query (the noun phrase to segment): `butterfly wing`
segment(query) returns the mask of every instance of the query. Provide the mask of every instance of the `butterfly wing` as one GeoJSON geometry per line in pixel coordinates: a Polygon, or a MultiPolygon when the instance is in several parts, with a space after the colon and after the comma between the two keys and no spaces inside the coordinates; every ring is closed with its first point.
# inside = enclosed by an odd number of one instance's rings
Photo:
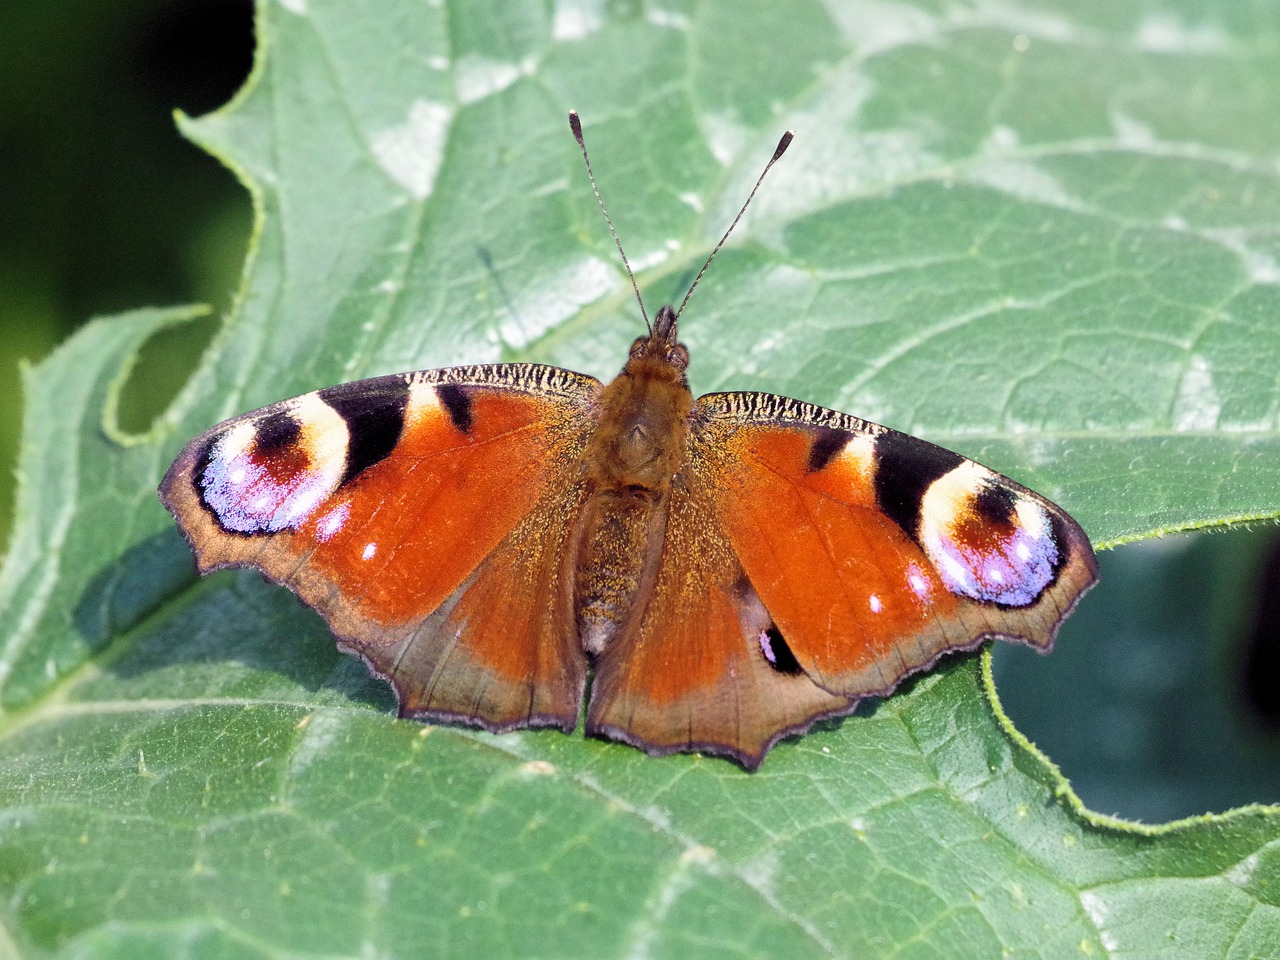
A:
{"type": "Polygon", "coordinates": [[[246,565],[287,586],[325,618],[344,648],[357,653],[396,688],[402,714],[475,723],[496,730],[531,725],[575,727],[587,665],[558,605],[561,548],[583,493],[572,468],[592,427],[598,380],[548,366],[506,364],[445,369],[354,382],[312,393],[226,421],[189,443],[164,478],[159,492],[195,551],[201,571],[246,565]]]}
{"type": "Polygon", "coordinates": [[[839,413],[770,394],[717,394],[698,400],[687,468],[675,490],[659,579],[643,616],[600,658],[588,713],[588,731],[634,743],[656,753],[695,748],[731,755],[752,770],[779,737],[804,730],[820,717],[848,713],[862,696],[886,694],[909,674],[925,669],[947,652],[975,647],[988,637],[1016,639],[1047,650],[1061,621],[1096,579],[1096,563],[1086,535],[1062,509],[1007,478],[927,442],[839,413]]]}
{"type": "Polygon", "coordinates": [[[758,766],[771,745],[784,735],[803,732],[819,718],[848,713],[857,705],[847,697],[821,689],[781,648],[771,661],[765,654],[772,620],[744,571],[714,508],[715,477],[709,470],[689,470],[673,491],[659,565],[650,599],[639,618],[628,624],[596,660],[585,732],[626,742],[657,755],[694,750],[732,756],[750,770],[758,766]]]}
{"type": "Polygon", "coordinates": [[[745,393],[709,395],[698,400],[702,455],[719,463],[716,510],[746,572],[803,670],[825,689],[853,698],[888,693],[907,675],[926,668],[950,650],[971,649],[990,637],[1018,640],[1047,652],[1062,620],[1097,579],[1096,561],[1085,533],[1060,507],[1013,481],[956,454],[913,437],[833,411],[773,395],[745,393]]]}

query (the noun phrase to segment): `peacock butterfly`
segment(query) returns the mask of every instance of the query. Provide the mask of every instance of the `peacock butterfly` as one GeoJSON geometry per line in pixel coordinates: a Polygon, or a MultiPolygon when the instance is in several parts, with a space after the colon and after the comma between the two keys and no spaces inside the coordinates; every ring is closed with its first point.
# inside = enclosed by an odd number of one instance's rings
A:
{"type": "MultiPolygon", "coordinates": [[[[804,732],[818,719],[850,713],[862,697],[885,694],[950,651],[973,649],[992,636],[1049,650],[1059,624],[1096,580],[1096,561],[1084,532],[1061,508],[1013,481],[941,447],[867,421],[790,398],[752,392],[692,396],[686,380],[689,351],[677,338],[678,310],[663,306],[610,384],[560,368],[522,363],[464,366],[369,379],[330,387],[229,419],[190,441],[161,481],[160,497],[193,547],[200,571],[247,566],[288,587],[326,619],[342,649],[358,655],[396,690],[401,716],[474,725],[496,732],[531,727],[577,728],[586,695],[585,731],[661,754],[696,750],[725,755],[754,770],[779,738],[804,732]]],[[[569,117],[598,197],[577,114],[569,117]]],[[[785,135],[765,173],[792,139],[785,135]]]]}

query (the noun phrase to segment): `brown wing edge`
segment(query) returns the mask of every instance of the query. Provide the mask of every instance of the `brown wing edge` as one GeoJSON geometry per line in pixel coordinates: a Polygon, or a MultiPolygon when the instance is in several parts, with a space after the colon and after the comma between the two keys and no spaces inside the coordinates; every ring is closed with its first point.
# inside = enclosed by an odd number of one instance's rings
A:
{"type": "MultiPolygon", "coordinates": [[[[452,710],[411,708],[404,707],[405,694],[401,684],[390,674],[384,671],[359,647],[335,635],[337,649],[342,653],[356,657],[363,662],[371,677],[385,682],[390,688],[396,700],[397,716],[402,719],[470,729],[479,729],[494,734],[504,734],[523,729],[556,729],[566,734],[572,734],[579,724],[580,710],[575,712],[571,718],[530,710],[525,719],[518,719],[507,722],[490,723],[481,717],[452,710]]],[[[582,684],[578,693],[578,703],[582,702],[586,685],[582,684]]]]}
{"type": "Polygon", "coordinates": [[[779,730],[764,742],[758,752],[738,749],[725,744],[708,741],[691,740],[683,744],[661,745],[652,744],[641,737],[632,736],[616,725],[604,723],[588,724],[585,729],[585,735],[596,739],[620,742],[642,751],[648,755],[657,758],[683,753],[700,753],[725,759],[735,763],[748,773],[756,773],[774,746],[785,739],[804,736],[816,725],[825,721],[843,718],[855,712],[861,703],[861,699],[853,699],[845,706],[818,713],[801,722],[779,730]]]}

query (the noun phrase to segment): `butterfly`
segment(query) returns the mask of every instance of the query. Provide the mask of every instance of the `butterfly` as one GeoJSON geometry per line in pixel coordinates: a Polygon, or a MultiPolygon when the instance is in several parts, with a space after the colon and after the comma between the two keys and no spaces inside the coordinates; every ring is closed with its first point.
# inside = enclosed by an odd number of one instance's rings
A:
{"type": "MultiPolygon", "coordinates": [[[[952,650],[972,650],[988,638],[1012,639],[1048,651],[1063,619],[1097,579],[1096,561],[1085,533],[1062,508],[1004,476],[936,445],[859,418],[782,396],[751,392],[692,395],[686,377],[690,354],[678,337],[678,310],[665,305],[633,344],[621,373],[608,384],[561,368],[527,363],[473,365],[373,378],[329,387],[232,418],[189,441],[161,482],[160,496],[194,550],[200,571],[249,566],[293,591],[327,621],[340,646],[393,686],[401,716],[477,726],[495,732],[548,726],[572,733],[582,719],[588,735],[622,741],[657,755],[693,750],[723,755],[754,771],[777,740],[853,710],[861,698],[884,695],[952,650]]],[[[569,118],[599,200],[576,113],[569,118]]],[[[791,141],[787,133],[765,172],[791,141]]]]}

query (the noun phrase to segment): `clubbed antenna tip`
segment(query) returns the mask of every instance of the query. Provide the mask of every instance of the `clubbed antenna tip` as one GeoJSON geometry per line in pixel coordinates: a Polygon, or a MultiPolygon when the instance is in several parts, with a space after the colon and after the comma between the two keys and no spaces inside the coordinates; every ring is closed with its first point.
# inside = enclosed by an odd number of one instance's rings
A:
{"type": "Polygon", "coordinates": [[[794,137],[794,131],[788,129],[781,137],[772,156],[765,166],[736,216],[713,249],[689,288],[676,313],[677,319],[711,263],[741,219],[758,190],[763,180],[771,168],[784,154],[794,137]]]}
{"type": "Polygon", "coordinates": [[[588,174],[592,189],[619,252],[630,281],[647,329],[653,331],[633,272],[619,238],[597,187],[584,139],[578,111],[570,109],[569,114],[569,124],[574,137],[580,148],[588,174]]]}

